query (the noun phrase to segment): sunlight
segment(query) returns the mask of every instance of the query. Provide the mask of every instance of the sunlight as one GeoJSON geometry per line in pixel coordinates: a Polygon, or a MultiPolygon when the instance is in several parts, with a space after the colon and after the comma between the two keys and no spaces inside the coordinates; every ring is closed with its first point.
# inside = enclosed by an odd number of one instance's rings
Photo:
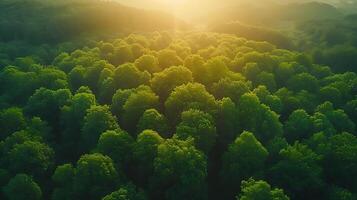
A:
{"type": "Polygon", "coordinates": [[[178,6],[181,6],[187,2],[187,0],[158,0],[160,1],[164,4],[169,7],[174,8],[178,6]]]}

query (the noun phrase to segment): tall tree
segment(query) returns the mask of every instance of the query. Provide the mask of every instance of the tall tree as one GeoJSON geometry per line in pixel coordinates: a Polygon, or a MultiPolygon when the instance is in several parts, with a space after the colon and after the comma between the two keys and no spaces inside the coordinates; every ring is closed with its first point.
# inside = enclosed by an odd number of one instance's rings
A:
{"type": "Polygon", "coordinates": [[[34,200],[40,200],[42,197],[42,193],[41,189],[36,182],[34,182],[32,178],[29,176],[25,174],[17,174],[16,176],[12,178],[9,182],[3,189],[4,192],[6,197],[10,200],[19,200],[23,199],[34,200]]]}
{"type": "Polygon", "coordinates": [[[207,154],[209,154],[215,144],[217,136],[215,124],[212,116],[208,114],[201,111],[197,110],[190,109],[190,110],[182,112],[181,117],[181,122],[176,128],[176,134],[177,138],[184,140],[190,137],[194,138],[196,148],[199,149],[207,154]]]}
{"type": "Polygon", "coordinates": [[[205,195],[205,181],[207,174],[207,163],[206,158],[203,153],[197,150],[194,146],[193,141],[183,141],[173,138],[175,139],[169,139],[158,146],[158,154],[154,162],[154,173],[151,185],[152,189],[151,190],[154,198],[164,197],[171,200],[180,199],[202,199],[205,195]]]}
{"type": "Polygon", "coordinates": [[[254,134],[250,132],[244,131],[233,143],[229,145],[227,152],[223,154],[223,159],[221,172],[221,176],[226,189],[227,189],[227,196],[230,197],[234,196],[238,191],[237,185],[238,186],[242,180],[252,177],[258,178],[262,177],[264,168],[265,162],[268,156],[268,152],[262,144],[255,138],[254,134]]]}

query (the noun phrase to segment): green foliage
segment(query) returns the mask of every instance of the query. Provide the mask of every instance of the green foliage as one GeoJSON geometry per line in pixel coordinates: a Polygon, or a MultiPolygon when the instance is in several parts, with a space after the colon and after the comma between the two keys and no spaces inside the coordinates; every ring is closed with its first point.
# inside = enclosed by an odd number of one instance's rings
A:
{"type": "Polygon", "coordinates": [[[328,141],[326,145],[327,145],[323,152],[324,158],[324,166],[326,169],[327,176],[331,179],[336,183],[349,189],[354,192],[356,192],[356,187],[357,183],[355,179],[350,179],[347,177],[354,177],[357,172],[356,168],[357,164],[356,152],[357,144],[357,139],[354,135],[347,133],[342,133],[331,137],[328,141]]]}
{"type": "Polygon", "coordinates": [[[136,92],[131,94],[128,98],[123,106],[123,110],[122,121],[123,127],[124,127],[128,130],[135,132],[136,125],[137,125],[140,119],[140,118],[147,109],[154,109],[158,107],[159,103],[159,97],[148,88],[148,89],[139,90],[136,92]]]}
{"type": "Polygon", "coordinates": [[[236,189],[236,185],[239,185],[241,181],[250,177],[261,177],[264,167],[265,162],[268,156],[268,152],[265,148],[255,137],[251,132],[244,131],[233,143],[229,145],[227,152],[223,156],[223,160],[221,174],[224,183],[228,188],[228,195],[233,195],[237,192],[236,189]]]}
{"type": "Polygon", "coordinates": [[[175,88],[176,87],[187,83],[192,82],[193,78],[192,79],[192,74],[187,68],[179,66],[179,67],[174,66],[165,69],[161,72],[154,74],[153,78],[151,80],[151,86],[154,92],[159,95],[162,99],[164,101],[175,88]]]}
{"type": "Polygon", "coordinates": [[[149,109],[144,112],[137,125],[137,132],[140,132],[148,129],[156,131],[162,136],[166,138],[169,136],[169,128],[168,123],[166,117],[158,112],[157,110],[153,109],[149,109]]]}
{"type": "Polygon", "coordinates": [[[282,125],[279,120],[279,116],[274,112],[269,109],[266,105],[260,103],[259,99],[255,94],[251,93],[245,93],[241,98],[237,105],[238,109],[238,115],[240,122],[241,130],[246,130],[254,132],[257,138],[264,143],[268,141],[276,136],[281,136],[283,132],[282,125]]]}
{"type": "Polygon", "coordinates": [[[57,167],[52,177],[52,179],[54,182],[56,186],[52,194],[52,199],[54,200],[67,199],[71,199],[73,195],[72,183],[75,175],[75,170],[72,164],[65,164],[57,167]]]}
{"type": "Polygon", "coordinates": [[[338,187],[334,186],[336,187],[332,187],[329,192],[329,196],[328,199],[331,200],[336,200],[338,199],[343,200],[347,200],[347,199],[351,200],[355,200],[357,198],[356,195],[355,195],[349,191],[343,188],[338,187]]]}
{"type": "Polygon", "coordinates": [[[238,103],[240,98],[243,94],[249,92],[250,90],[250,84],[243,81],[235,81],[227,78],[219,80],[216,84],[215,82],[212,87],[212,92],[215,96],[217,99],[221,99],[225,97],[228,97],[236,103],[238,103]]]}
{"type": "Polygon", "coordinates": [[[67,102],[71,99],[72,95],[68,89],[52,90],[47,89],[43,88],[40,88],[30,97],[25,108],[25,112],[32,116],[37,116],[47,121],[56,128],[58,127],[61,107],[67,104],[67,102]]]}
{"type": "MultiPolygon", "coordinates": [[[[86,93],[81,93],[83,91],[78,91],[79,93],[75,94],[70,101],[69,105],[62,106],[60,119],[61,121],[61,128],[62,130],[60,138],[61,147],[61,154],[65,156],[65,157],[69,157],[75,159],[79,151],[78,144],[80,142],[81,134],[81,130],[83,125],[85,121],[85,117],[88,109],[92,106],[96,105],[96,99],[94,95],[90,92],[86,93]]],[[[82,87],[79,89],[83,89],[82,87]]]]}
{"type": "Polygon", "coordinates": [[[97,154],[85,154],[78,160],[75,171],[76,170],[73,183],[75,198],[84,199],[99,199],[111,191],[113,191],[117,183],[120,183],[121,179],[118,179],[118,174],[114,166],[112,159],[107,156],[103,156],[102,154],[95,153],[97,154]]]}
{"type": "Polygon", "coordinates": [[[158,152],[158,146],[164,142],[164,140],[157,132],[150,130],[145,130],[139,134],[135,143],[133,151],[133,157],[136,168],[136,177],[139,183],[144,184],[146,184],[148,180],[148,177],[151,177],[153,173],[154,167],[154,160],[157,156],[158,152]]]}
{"type": "Polygon", "coordinates": [[[50,170],[54,163],[53,164],[54,157],[54,153],[52,149],[45,144],[39,142],[33,141],[26,141],[21,144],[15,144],[12,148],[8,153],[9,167],[13,172],[21,172],[31,174],[35,176],[40,176],[45,174],[47,170],[50,170]]]}
{"type": "Polygon", "coordinates": [[[114,82],[115,88],[122,89],[128,89],[138,87],[139,85],[147,83],[150,79],[150,74],[147,72],[142,72],[137,69],[133,64],[123,64],[118,67],[114,72],[114,82]]]}
{"type": "Polygon", "coordinates": [[[170,95],[168,99],[166,100],[165,105],[166,110],[168,118],[173,122],[177,122],[179,114],[183,111],[190,109],[196,109],[201,110],[208,113],[214,113],[216,109],[216,104],[215,99],[212,95],[208,93],[203,85],[196,83],[188,83],[188,84],[177,87],[170,95]]]}
{"type": "Polygon", "coordinates": [[[177,66],[181,65],[183,61],[182,60],[176,53],[176,51],[168,49],[164,49],[158,52],[158,59],[160,68],[164,69],[165,68],[173,66],[177,66]]]}
{"type": "Polygon", "coordinates": [[[202,199],[205,195],[204,191],[205,187],[205,179],[207,175],[207,163],[206,158],[203,153],[202,153],[194,148],[193,141],[182,141],[174,138],[166,140],[166,141],[158,146],[158,154],[154,162],[154,178],[152,181],[152,192],[159,197],[163,195],[168,199],[180,199],[185,198],[198,199],[202,199]]]}
{"type": "Polygon", "coordinates": [[[261,103],[262,103],[270,107],[271,110],[279,114],[282,110],[283,104],[281,100],[278,96],[271,94],[268,90],[266,86],[261,85],[259,86],[253,90],[253,93],[257,95],[261,103]]]}
{"type": "MultiPolygon", "coordinates": [[[[238,199],[289,199],[282,189],[293,199],[355,199],[357,194],[356,119],[357,74],[346,70],[355,71],[356,16],[343,16],[335,13],[336,9],[323,3],[271,4],[257,7],[248,1],[240,5],[240,10],[235,9],[236,2],[204,2],[204,6],[215,3],[233,5],[219,15],[213,14],[216,22],[206,24],[208,29],[245,35],[247,39],[228,34],[194,31],[181,31],[181,22],[166,14],[127,7],[116,2],[88,1],[2,0],[0,4],[0,184],[2,191],[0,199],[105,199],[233,199],[236,194],[238,199]]],[[[208,9],[191,9],[197,12],[208,9]]]]}
{"type": "Polygon", "coordinates": [[[91,106],[87,111],[84,120],[83,126],[81,130],[81,136],[82,144],[81,144],[84,151],[86,151],[92,149],[96,144],[99,138],[102,133],[108,130],[115,130],[119,128],[119,125],[118,125],[115,117],[110,113],[109,108],[108,106],[91,106]]]}
{"type": "Polygon", "coordinates": [[[292,194],[292,198],[298,198],[302,196],[317,194],[323,183],[321,175],[322,175],[322,169],[319,163],[321,160],[321,156],[317,154],[310,149],[305,145],[296,142],[293,146],[289,146],[281,150],[279,154],[281,158],[279,162],[272,166],[270,171],[272,184],[273,183],[283,188],[288,192],[292,194]]]}
{"type": "Polygon", "coordinates": [[[207,154],[210,152],[215,144],[217,135],[216,128],[212,116],[208,114],[198,110],[194,110],[190,109],[190,110],[182,112],[181,117],[181,123],[176,126],[176,132],[175,136],[181,140],[185,140],[191,137],[194,139],[196,148],[201,150],[207,154]]]}
{"type": "Polygon", "coordinates": [[[127,133],[124,131],[119,130],[115,131],[114,130],[110,130],[105,132],[100,136],[98,141],[97,148],[99,152],[105,155],[108,155],[114,162],[123,167],[127,166],[130,160],[134,142],[133,138],[127,133]]]}
{"type": "Polygon", "coordinates": [[[128,185],[123,187],[122,187],[115,191],[110,194],[109,194],[102,198],[102,200],[146,200],[146,197],[142,190],[137,191],[134,185],[128,185]]]}
{"type": "Polygon", "coordinates": [[[296,110],[291,114],[286,122],[285,121],[284,128],[285,133],[288,140],[289,142],[308,138],[311,134],[313,130],[313,119],[303,110],[296,110]]]}
{"type": "Polygon", "coordinates": [[[272,189],[270,185],[266,182],[261,180],[259,181],[255,181],[254,179],[250,179],[246,181],[242,181],[241,190],[242,190],[242,194],[238,197],[237,196],[237,200],[289,200],[290,198],[284,194],[283,190],[278,188],[272,189]]]}
{"type": "Polygon", "coordinates": [[[16,176],[12,178],[9,182],[3,189],[4,192],[6,196],[9,200],[20,200],[24,199],[33,200],[40,200],[42,197],[42,193],[41,189],[36,182],[34,182],[32,178],[25,174],[17,174],[16,176]]]}
{"type": "Polygon", "coordinates": [[[10,108],[3,110],[0,113],[0,126],[1,134],[0,138],[3,139],[10,135],[11,134],[24,128],[25,128],[26,124],[25,116],[20,108],[12,107],[14,108],[10,108]]]}
{"type": "Polygon", "coordinates": [[[333,104],[330,102],[325,102],[317,107],[316,110],[316,111],[321,113],[324,114],[337,131],[342,132],[344,131],[349,132],[353,132],[355,128],[355,124],[351,121],[346,113],[341,109],[339,109],[335,110],[333,104]]]}
{"type": "Polygon", "coordinates": [[[290,79],[288,80],[287,85],[290,90],[297,92],[303,90],[305,90],[311,92],[315,92],[318,88],[318,81],[315,77],[310,74],[306,73],[303,73],[295,75],[290,79]]]}
{"type": "Polygon", "coordinates": [[[160,70],[159,66],[159,62],[157,58],[151,55],[143,55],[135,61],[135,65],[139,70],[143,71],[147,71],[151,73],[159,72],[160,70]]]}

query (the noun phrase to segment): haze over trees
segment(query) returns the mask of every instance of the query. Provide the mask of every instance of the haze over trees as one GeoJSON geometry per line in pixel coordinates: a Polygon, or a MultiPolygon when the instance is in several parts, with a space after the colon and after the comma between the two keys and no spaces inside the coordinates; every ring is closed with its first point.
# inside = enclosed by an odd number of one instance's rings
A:
{"type": "MultiPolygon", "coordinates": [[[[150,200],[220,200],[298,200],[302,199],[357,200],[357,132],[356,15],[346,10],[348,2],[287,2],[283,4],[239,1],[246,12],[237,12],[237,2],[228,0],[219,6],[213,1],[207,1],[200,10],[188,1],[159,1],[177,6],[176,11],[157,6],[161,11],[135,8],[112,1],[86,0],[2,0],[0,7],[0,199],[11,200],[150,200]],[[204,22],[197,20],[194,15],[180,20],[180,7],[190,5],[186,13],[197,10],[196,17],[206,8],[205,15],[216,12],[222,14],[204,17],[204,22]]],[[[136,6],[139,1],[131,1],[131,6],[136,6]]]]}

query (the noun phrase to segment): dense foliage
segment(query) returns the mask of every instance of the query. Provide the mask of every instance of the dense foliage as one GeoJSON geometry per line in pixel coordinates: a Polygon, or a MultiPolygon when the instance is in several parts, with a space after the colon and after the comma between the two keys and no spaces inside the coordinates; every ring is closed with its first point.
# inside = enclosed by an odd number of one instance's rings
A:
{"type": "MultiPolygon", "coordinates": [[[[289,39],[278,32],[248,26],[243,33],[247,35],[255,30],[264,31],[249,38],[269,41],[256,41],[230,34],[195,31],[151,31],[157,28],[142,25],[153,19],[140,16],[127,24],[120,18],[105,21],[117,8],[109,8],[117,4],[110,2],[65,1],[61,3],[33,1],[15,1],[5,0],[0,2],[0,8],[12,16],[0,21],[0,40],[3,48],[0,52],[0,199],[19,200],[38,200],[42,199],[63,200],[143,200],[148,199],[179,200],[183,199],[296,200],[302,199],[353,200],[357,198],[357,75],[354,71],[355,63],[342,64],[347,61],[341,56],[331,53],[332,49],[303,53],[296,51],[289,39]],[[94,29],[105,29],[100,33],[110,32],[123,33],[124,26],[131,32],[137,30],[145,32],[115,38],[98,36],[94,29]],[[32,50],[24,52],[10,52],[7,47],[13,48],[21,40],[26,50],[33,45],[45,55],[32,50]],[[50,32],[57,30],[59,20],[66,27],[53,38],[49,32],[43,32],[43,26],[49,26],[50,32]],[[23,29],[15,34],[4,33],[16,20],[23,29]],[[94,15],[75,20],[78,10],[94,15]],[[84,21],[90,23],[81,30],[73,29],[84,21]],[[87,41],[92,37],[82,35],[85,31],[101,39],[87,41]],[[23,17],[33,17],[33,24],[25,24],[23,17]],[[62,48],[62,42],[69,42],[69,48],[62,48]],[[120,27],[113,27],[116,20],[121,22],[120,27]],[[26,25],[35,26],[32,33],[26,25]],[[21,10],[17,12],[10,11],[15,7],[21,10]],[[90,24],[91,19],[98,19],[96,23],[90,24]],[[90,12],[99,6],[99,12],[90,12]],[[45,9],[49,13],[36,13],[45,9]],[[81,36],[86,42],[74,37],[81,36]],[[333,62],[334,54],[339,61],[333,62]],[[28,6],[36,7],[27,10],[28,6]]],[[[338,43],[312,45],[318,48],[329,47],[348,57],[355,59],[354,54],[344,54],[335,47],[338,43]]],[[[346,34],[346,40],[353,50],[355,36],[346,34]]],[[[163,21],[159,29],[172,29],[163,21]]],[[[307,33],[314,27],[304,27],[307,33]]],[[[301,44],[300,48],[307,48],[308,44],[301,44]]]]}
{"type": "Polygon", "coordinates": [[[237,195],[244,199],[252,195],[265,195],[269,198],[287,199],[286,195],[293,199],[307,198],[313,199],[320,195],[345,195],[340,192],[356,193],[356,183],[348,178],[356,172],[357,157],[353,153],[357,147],[355,132],[356,117],[357,74],[350,72],[335,74],[327,67],[313,64],[307,55],[277,48],[266,42],[256,42],[228,35],[209,33],[158,33],[133,35],[110,42],[98,42],[94,48],[86,48],[58,55],[50,66],[43,66],[28,58],[13,63],[1,70],[1,154],[2,180],[4,195],[11,199],[19,198],[10,191],[24,187],[35,200],[40,197],[58,199],[99,199],[107,195],[105,199],[116,198],[119,194],[133,196],[127,198],[206,199],[208,188],[216,187],[212,195],[222,195],[229,199],[237,195]],[[272,189],[265,181],[283,189],[272,189]],[[141,195],[135,197],[136,191],[141,191],[141,195]],[[52,180],[46,178],[52,175],[52,180]]]}

